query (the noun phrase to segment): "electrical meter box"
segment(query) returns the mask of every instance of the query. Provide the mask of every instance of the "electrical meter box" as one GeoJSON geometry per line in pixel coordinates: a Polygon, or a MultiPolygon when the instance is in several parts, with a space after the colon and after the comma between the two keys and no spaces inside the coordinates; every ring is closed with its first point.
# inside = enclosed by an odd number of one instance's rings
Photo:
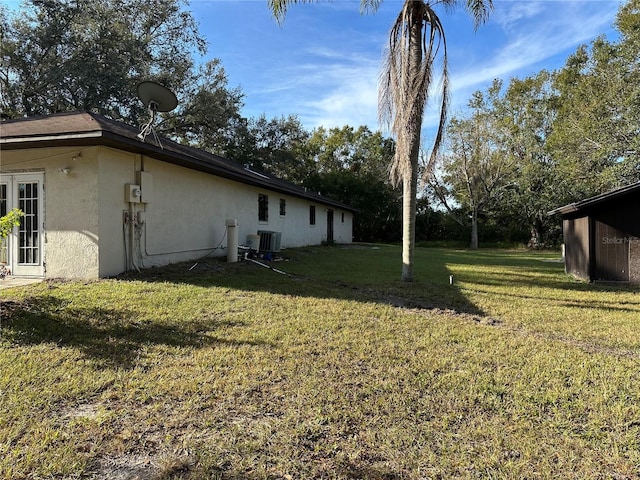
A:
{"type": "Polygon", "coordinates": [[[141,189],[139,185],[129,184],[125,184],[125,202],[132,203],[140,203],[141,193],[141,189]]]}

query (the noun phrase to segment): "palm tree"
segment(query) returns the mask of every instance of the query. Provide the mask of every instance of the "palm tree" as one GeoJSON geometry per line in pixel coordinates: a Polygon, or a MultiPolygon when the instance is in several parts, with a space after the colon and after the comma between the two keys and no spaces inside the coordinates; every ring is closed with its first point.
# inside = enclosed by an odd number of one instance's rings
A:
{"type": "MultiPolygon", "coordinates": [[[[416,200],[417,196],[422,122],[425,107],[428,101],[437,55],[442,54],[442,73],[440,116],[436,137],[426,167],[426,172],[430,169],[441,145],[447,117],[448,93],[448,70],[445,31],[435,9],[438,4],[450,9],[462,0],[405,0],[402,9],[391,30],[388,48],[381,77],[379,93],[379,114],[381,121],[389,127],[396,140],[396,150],[390,165],[391,180],[397,185],[403,185],[403,228],[402,269],[401,280],[408,282],[413,280],[415,237],[416,200]]],[[[466,0],[466,6],[474,21],[476,28],[487,19],[493,5],[492,0],[466,0]]],[[[267,0],[270,9],[279,23],[284,20],[288,6],[293,3],[305,3],[312,0],[267,0]]],[[[361,0],[361,11],[376,11],[383,0],[361,0]]]]}

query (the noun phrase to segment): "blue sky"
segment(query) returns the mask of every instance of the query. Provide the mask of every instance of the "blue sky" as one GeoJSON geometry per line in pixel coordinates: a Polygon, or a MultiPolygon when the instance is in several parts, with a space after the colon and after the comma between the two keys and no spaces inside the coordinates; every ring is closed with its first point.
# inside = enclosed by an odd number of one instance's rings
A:
{"type": "MultiPolygon", "coordinates": [[[[402,0],[384,0],[376,14],[360,14],[360,0],[320,0],[314,3],[291,5],[283,25],[278,25],[269,12],[266,0],[190,0],[189,7],[208,43],[208,54],[203,60],[219,57],[227,73],[230,88],[239,86],[245,94],[243,116],[254,117],[264,114],[269,118],[296,114],[306,129],[366,125],[373,131],[381,129],[377,113],[377,90],[379,74],[389,30],[402,5],[402,0]]],[[[452,95],[450,113],[455,114],[463,111],[470,96],[475,90],[485,90],[496,77],[507,83],[511,77],[523,78],[543,70],[560,68],[580,44],[588,43],[601,34],[615,40],[617,35],[613,25],[621,1],[603,0],[494,0],[495,9],[488,21],[475,32],[470,18],[463,8],[450,12],[440,10],[447,37],[452,95]]],[[[436,102],[431,102],[425,115],[424,127],[427,138],[437,123],[436,102]]],[[[0,0],[13,8],[18,8],[19,0],[0,0]]]]}
{"type": "MultiPolygon", "coordinates": [[[[265,0],[191,0],[190,8],[209,44],[207,58],[219,57],[228,75],[230,87],[240,86],[245,94],[243,114],[248,117],[264,114],[269,118],[296,114],[308,130],[319,126],[332,127],[367,125],[373,131],[381,129],[377,114],[377,84],[384,49],[390,28],[402,5],[401,0],[385,0],[376,14],[359,14],[359,0],[320,1],[316,3],[292,5],[282,26],[278,25],[270,15],[265,0]]],[[[462,112],[473,91],[486,89],[495,77],[507,81],[513,77],[523,78],[544,69],[560,68],[580,44],[588,43],[601,34],[615,40],[616,34],[613,24],[620,2],[605,0],[578,1],[566,0],[494,0],[495,9],[487,23],[474,32],[472,22],[463,8],[441,14],[447,36],[452,94],[451,113],[462,112]]],[[[438,119],[434,104],[425,115],[425,129],[430,131],[438,119]]]]}

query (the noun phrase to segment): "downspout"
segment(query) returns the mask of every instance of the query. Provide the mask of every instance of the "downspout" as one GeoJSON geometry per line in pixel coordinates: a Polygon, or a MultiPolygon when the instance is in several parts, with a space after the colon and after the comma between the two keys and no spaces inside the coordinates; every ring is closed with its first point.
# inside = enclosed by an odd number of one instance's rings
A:
{"type": "Polygon", "coordinates": [[[128,213],[128,232],[129,254],[129,263],[128,270],[133,270],[135,265],[133,257],[134,253],[133,249],[134,243],[134,237],[133,218],[134,210],[132,202],[129,202],[128,213]]]}
{"type": "MultiPolygon", "coordinates": [[[[135,230],[137,227],[137,220],[134,202],[128,201],[128,213],[126,223],[128,230],[128,252],[127,261],[128,259],[127,271],[135,270],[141,272],[136,264],[134,256],[135,254],[135,230]]],[[[144,162],[143,155],[134,155],[134,185],[137,180],[135,177],[138,170],[136,163],[139,159],[140,170],[144,171],[144,162]]],[[[125,244],[125,251],[127,247],[125,244]]]]}

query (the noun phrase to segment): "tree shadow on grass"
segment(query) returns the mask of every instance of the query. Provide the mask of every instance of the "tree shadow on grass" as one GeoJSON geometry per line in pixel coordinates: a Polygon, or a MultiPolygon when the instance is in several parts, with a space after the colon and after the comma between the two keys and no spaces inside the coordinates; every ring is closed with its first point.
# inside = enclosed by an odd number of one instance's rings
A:
{"type": "MultiPolygon", "coordinates": [[[[221,259],[208,258],[130,273],[118,278],[152,282],[168,282],[195,285],[205,288],[217,287],[295,296],[339,299],[390,305],[407,309],[458,314],[477,320],[494,323],[482,309],[471,301],[467,295],[469,288],[480,293],[487,287],[509,287],[514,298],[525,298],[529,291],[543,290],[539,293],[541,303],[554,300],[545,296],[548,289],[579,293],[608,290],[636,292],[638,287],[620,286],[603,286],[574,281],[564,273],[563,265],[557,259],[531,252],[514,252],[506,250],[473,251],[444,249],[416,249],[415,282],[399,282],[399,248],[395,246],[354,244],[340,247],[310,247],[286,250],[289,261],[275,262],[260,261],[267,267],[246,261],[230,264],[221,259]],[[465,283],[466,292],[459,287],[465,283]]],[[[494,293],[487,289],[489,295],[494,293]]]]}
{"type": "Polygon", "coordinates": [[[131,368],[142,355],[146,346],[159,345],[188,348],[198,348],[223,344],[259,344],[255,342],[237,342],[216,337],[215,333],[217,328],[228,326],[229,322],[222,321],[190,322],[186,325],[174,324],[162,324],[158,322],[138,320],[135,313],[126,309],[94,308],[71,308],[66,301],[50,296],[39,296],[17,301],[0,301],[0,339],[11,344],[24,345],[32,345],[50,343],[62,347],[71,347],[78,350],[86,357],[96,362],[99,367],[124,368],[131,368]]]}
{"type": "Polygon", "coordinates": [[[229,264],[220,259],[208,258],[123,274],[117,277],[124,280],[181,283],[203,287],[219,287],[284,295],[334,299],[383,304],[409,309],[444,311],[450,314],[460,313],[465,315],[484,316],[484,312],[466,298],[455,282],[450,282],[450,273],[441,254],[429,258],[428,275],[418,278],[413,282],[401,282],[397,271],[397,257],[375,250],[373,256],[363,255],[361,251],[350,251],[345,248],[315,247],[303,249],[292,249],[290,261],[276,262],[259,261],[262,265],[247,260],[229,264]]]}

